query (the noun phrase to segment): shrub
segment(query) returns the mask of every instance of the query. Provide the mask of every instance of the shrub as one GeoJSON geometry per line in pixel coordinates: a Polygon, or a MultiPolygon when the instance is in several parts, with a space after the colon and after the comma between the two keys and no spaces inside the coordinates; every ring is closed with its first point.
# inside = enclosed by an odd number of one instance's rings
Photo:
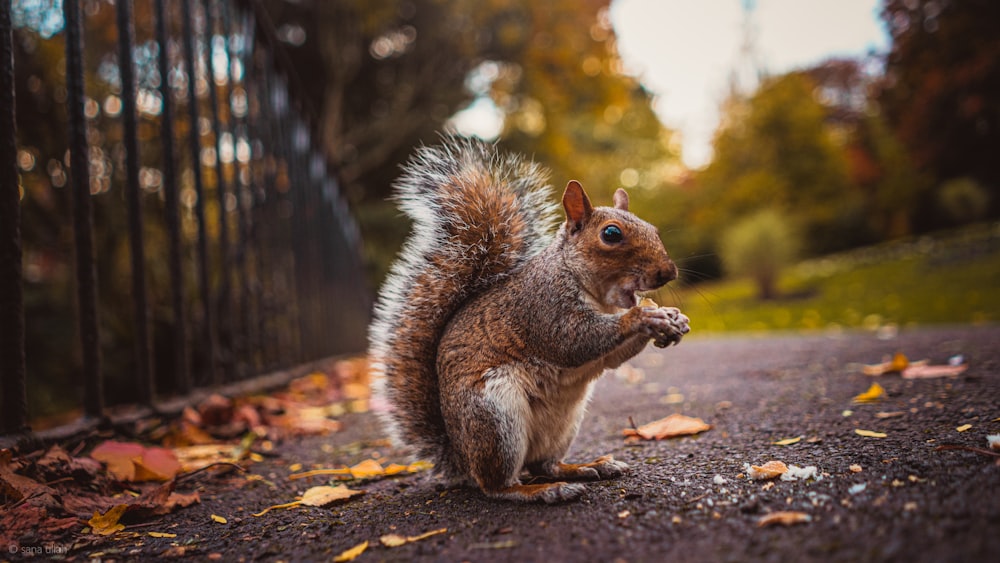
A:
{"type": "Polygon", "coordinates": [[[796,257],[800,244],[799,238],[791,223],[785,215],[775,209],[763,209],[738,221],[723,234],[720,243],[720,253],[723,263],[729,274],[750,277],[757,283],[760,299],[770,299],[776,296],[776,283],[781,269],[790,264],[796,257]]]}

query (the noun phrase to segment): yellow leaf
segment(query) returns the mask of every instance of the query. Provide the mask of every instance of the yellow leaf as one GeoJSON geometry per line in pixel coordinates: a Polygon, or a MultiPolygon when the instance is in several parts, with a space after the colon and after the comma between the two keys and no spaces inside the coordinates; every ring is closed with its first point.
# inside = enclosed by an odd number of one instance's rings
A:
{"type": "Polygon", "coordinates": [[[225,524],[228,522],[226,518],[223,517],[218,515],[212,514],[211,519],[216,522],[221,524],[225,524]]]}
{"type": "Polygon", "coordinates": [[[334,475],[343,476],[352,474],[349,468],[343,467],[345,468],[323,469],[312,470],[289,475],[288,479],[293,480],[310,477],[326,475],[334,475]]]}
{"type": "Polygon", "coordinates": [[[964,432],[972,428],[972,424],[966,424],[955,428],[959,432],[964,432]]]}
{"type": "Polygon", "coordinates": [[[411,542],[419,541],[427,538],[436,535],[442,534],[447,532],[447,528],[442,528],[431,531],[415,536],[408,537],[408,540],[411,542]]]}
{"type": "Polygon", "coordinates": [[[410,536],[406,537],[396,534],[388,534],[380,537],[380,542],[387,547],[398,547],[410,543],[420,541],[427,538],[447,532],[447,528],[433,530],[416,536],[410,536]]]}
{"type": "Polygon", "coordinates": [[[404,472],[408,470],[408,466],[393,463],[389,465],[384,468],[384,475],[389,476],[398,474],[404,472]]]}
{"type": "Polygon", "coordinates": [[[404,545],[408,543],[406,537],[396,534],[388,534],[380,537],[380,541],[384,546],[389,547],[398,547],[404,545]]]}
{"type": "Polygon", "coordinates": [[[356,465],[351,467],[350,470],[352,476],[359,479],[368,478],[385,475],[385,471],[379,463],[373,459],[369,459],[359,463],[356,465]]]}
{"type": "Polygon", "coordinates": [[[812,516],[806,513],[791,511],[779,511],[765,515],[758,520],[758,526],[762,527],[770,525],[778,524],[787,526],[812,521],[812,516]]]}
{"type": "Polygon", "coordinates": [[[860,436],[876,438],[883,438],[887,437],[887,434],[879,432],[868,430],[859,429],[855,429],[855,433],[860,436]]]}
{"type": "Polygon", "coordinates": [[[854,397],[852,402],[859,403],[871,403],[880,400],[885,397],[885,391],[883,387],[877,383],[872,383],[867,391],[854,397]]]}
{"type": "Polygon", "coordinates": [[[890,365],[891,371],[901,371],[907,368],[910,364],[908,359],[902,352],[898,352],[894,355],[890,365]]]}
{"type": "Polygon", "coordinates": [[[265,508],[263,511],[256,513],[251,514],[255,517],[259,517],[262,516],[272,510],[280,509],[289,508],[301,505],[303,503],[300,501],[293,501],[293,502],[275,505],[265,508]]]}
{"type": "Polygon", "coordinates": [[[303,466],[302,465],[301,463],[294,463],[288,466],[289,471],[294,472],[292,473],[297,472],[301,470],[303,466]]]}
{"type": "Polygon", "coordinates": [[[95,511],[94,516],[87,522],[91,527],[92,533],[99,535],[109,535],[126,528],[123,524],[119,523],[119,520],[127,508],[126,504],[121,504],[113,507],[102,515],[95,511]]]}
{"type": "Polygon", "coordinates": [[[369,543],[367,540],[339,554],[333,559],[334,563],[339,563],[352,561],[367,549],[369,543]]]}
{"type": "Polygon", "coordinates": [[[800,437],[796,437],[794,438],[790,438],[777,441],[772,443],[774,445],[785,446],[794,444],[798,442],[803,438],[800,437]]]}
{"type": "Polygon", "coordinates": [[[365,494],[364,490],[352,490],[343,485],[335,486],[319,486],[310,488],[304,493],[300,502],[302,505],[316,507],[323,507],[338,501],[345,500],[355,496],[365,494]]]}
{"type": "Polygon", "coordinates": [[[421,471],[432,469],[435,465],[429,461],[419,460],[408,465],[407,470],[411,473],[415,473],[421,471]]]}
{"type": "Polygon", "coordinates": [[[156,538],[175,538],[178,536],[172,533],[154,532],[148,532],[148,536],[156,538]]]}

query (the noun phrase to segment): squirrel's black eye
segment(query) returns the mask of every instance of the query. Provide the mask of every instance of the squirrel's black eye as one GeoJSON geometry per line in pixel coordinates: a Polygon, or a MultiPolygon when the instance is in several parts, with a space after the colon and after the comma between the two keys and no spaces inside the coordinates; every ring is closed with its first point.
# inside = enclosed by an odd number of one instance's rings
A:
{"type": "Polygon", "coordinates": [[[621,242],[623,239],[623,233],[620,227],[613,225],[608,225],[601,231],[601,239],[606,243],[612,244],[621,242]]]}

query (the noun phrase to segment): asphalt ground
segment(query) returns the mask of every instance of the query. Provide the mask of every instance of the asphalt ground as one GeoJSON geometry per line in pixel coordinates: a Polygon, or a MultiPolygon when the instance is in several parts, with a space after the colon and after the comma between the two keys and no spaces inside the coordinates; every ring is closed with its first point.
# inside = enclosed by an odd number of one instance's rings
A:
{"type": "Polygon", "coordinates": [[[341,433],[286,442],[245,474],[232,473],[198,481],[202,503],[163,517],[148,529],[176,535],[171,539],[132,534],[76,551],[75,555],[121,560],[180,559],[236,561],[327,561],[367,540],[368,546],[356,561],[985,561],[1000,561],[1000,461],[987,453],[941,446],[988,448],[986,435],[1000,434],[1000,326],[901,329],[898,334],[857,333],[707,337],[687,337],[679,346],[661,350],[651,347],[631,362],[634,369],[602,377],[569,459],[582,462],[607,453],[630,464],[630,473],[619,479],[590,483],[582,500],[563,504],[518,504],[486,499],[475,489],[444,487],[427,472],[347,484],[367,494],[327,508],[295,507],[252,516],[268,506],[289,502],[309,487],[329,483],[329,477],[289,480],[287,475],[317,466],[335,467],[375,457],[384,464],[404,461],[387,443],[373,413],[346,415],[341,433]],[[896,352],[941,365],[959,354],[969,367],[961,376],[904,380],[898,373],[874,377],[862,374],[861,365],[880,362],[896,352]],[[626,443],[622,430],[673,414],[699,417],[714,427],[696,436],[626,443]],[[747,467],[772,460],[816,469],[815,478],[793,481],[748,479],[747,467]],[[413,536],[445,528],[445,532],[398,547],[385,547],[378,539],[387,534],[413,536]],[[809,520],[793,525],[760,525],[763,518],[780,511],[801,512],[809,520]],[[884,399],[859,405],[851,401],[876,381],[886,390],[884,399]],[[886,435],[882,438],[858,435],[859,429],[886,435]]]}

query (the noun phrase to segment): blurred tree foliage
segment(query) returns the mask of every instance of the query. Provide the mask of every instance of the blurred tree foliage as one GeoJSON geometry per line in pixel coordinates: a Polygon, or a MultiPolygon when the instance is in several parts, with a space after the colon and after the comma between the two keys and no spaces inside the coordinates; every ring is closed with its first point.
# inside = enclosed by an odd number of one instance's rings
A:
{"type": "Polygon", "coordinates": [[[773,208],[763,208],[741,219],[723,232],[720,242],[720,254],[729,274],[749,277],[757,284],[759,299],[771,299],[777,297],[776,285],[782,269],[791,264],[798,252],[799,238],[791,221],[781,212],[773,208]]]}
{"type": "MultiPolygon", "coordinates": [[[[888,0],[884,4],[882,14],[892,38],[892,46],[886,60],[886,75],[878,100],[893,129],[911,153],[917,165],[939,184],[951,179],[968,176],[976,180],[992,195],[989,217],[1000,217],[1000,168],[996,164],[1000,141],[1000,2],[992,0],[888,0]]],[[[923,199],[922,229],[939,227],[941,216],[935,208],[938,199],[928,194],[923,199]]]]}
{"type": "Polygon", "coordinates": [[[706,249],[711,248],[718,233],[740,218],[764,208],[773,208],[794,218],[802,230],[808,253],[817,253],[838,249],[857,241],[857,223],[861,217],[862,193],[850,180],[842,137],[828,125],[828,109],[813,96],[817,84],[806,74],[797,72],[765,80],[757,92],[747,99],[733,97],[727,104],[722,124],[715,137],[713,161],[697,176],[698,188],[692,224],[701,234],[701,243],[706,249]]]}
{"type": "Polygon", "coordinates": [[[286,42],[309,99],[320,115],[318,124],[326,152],[340,172],[347,194],[357,206],[377,284],[408,229],[387,197],[399,168],[419,143],[435,144],[451,116],[475,101],[490,100],[503,118],[501,143],[507,149],[528,154],[553,171],[552,183],[558,191],[570,179],[579,179],[596,200],[607,202],[616,187],[660,186],[666,173],[676,173],[679,157],[670,144],[672,136],[652,113],[651,97],[635,79],[623,73],[607,11],[609,0],[563,0],[544,2],[521,0],[330,0],[307,2],[269,0],[266,4],[286,42]]]}

